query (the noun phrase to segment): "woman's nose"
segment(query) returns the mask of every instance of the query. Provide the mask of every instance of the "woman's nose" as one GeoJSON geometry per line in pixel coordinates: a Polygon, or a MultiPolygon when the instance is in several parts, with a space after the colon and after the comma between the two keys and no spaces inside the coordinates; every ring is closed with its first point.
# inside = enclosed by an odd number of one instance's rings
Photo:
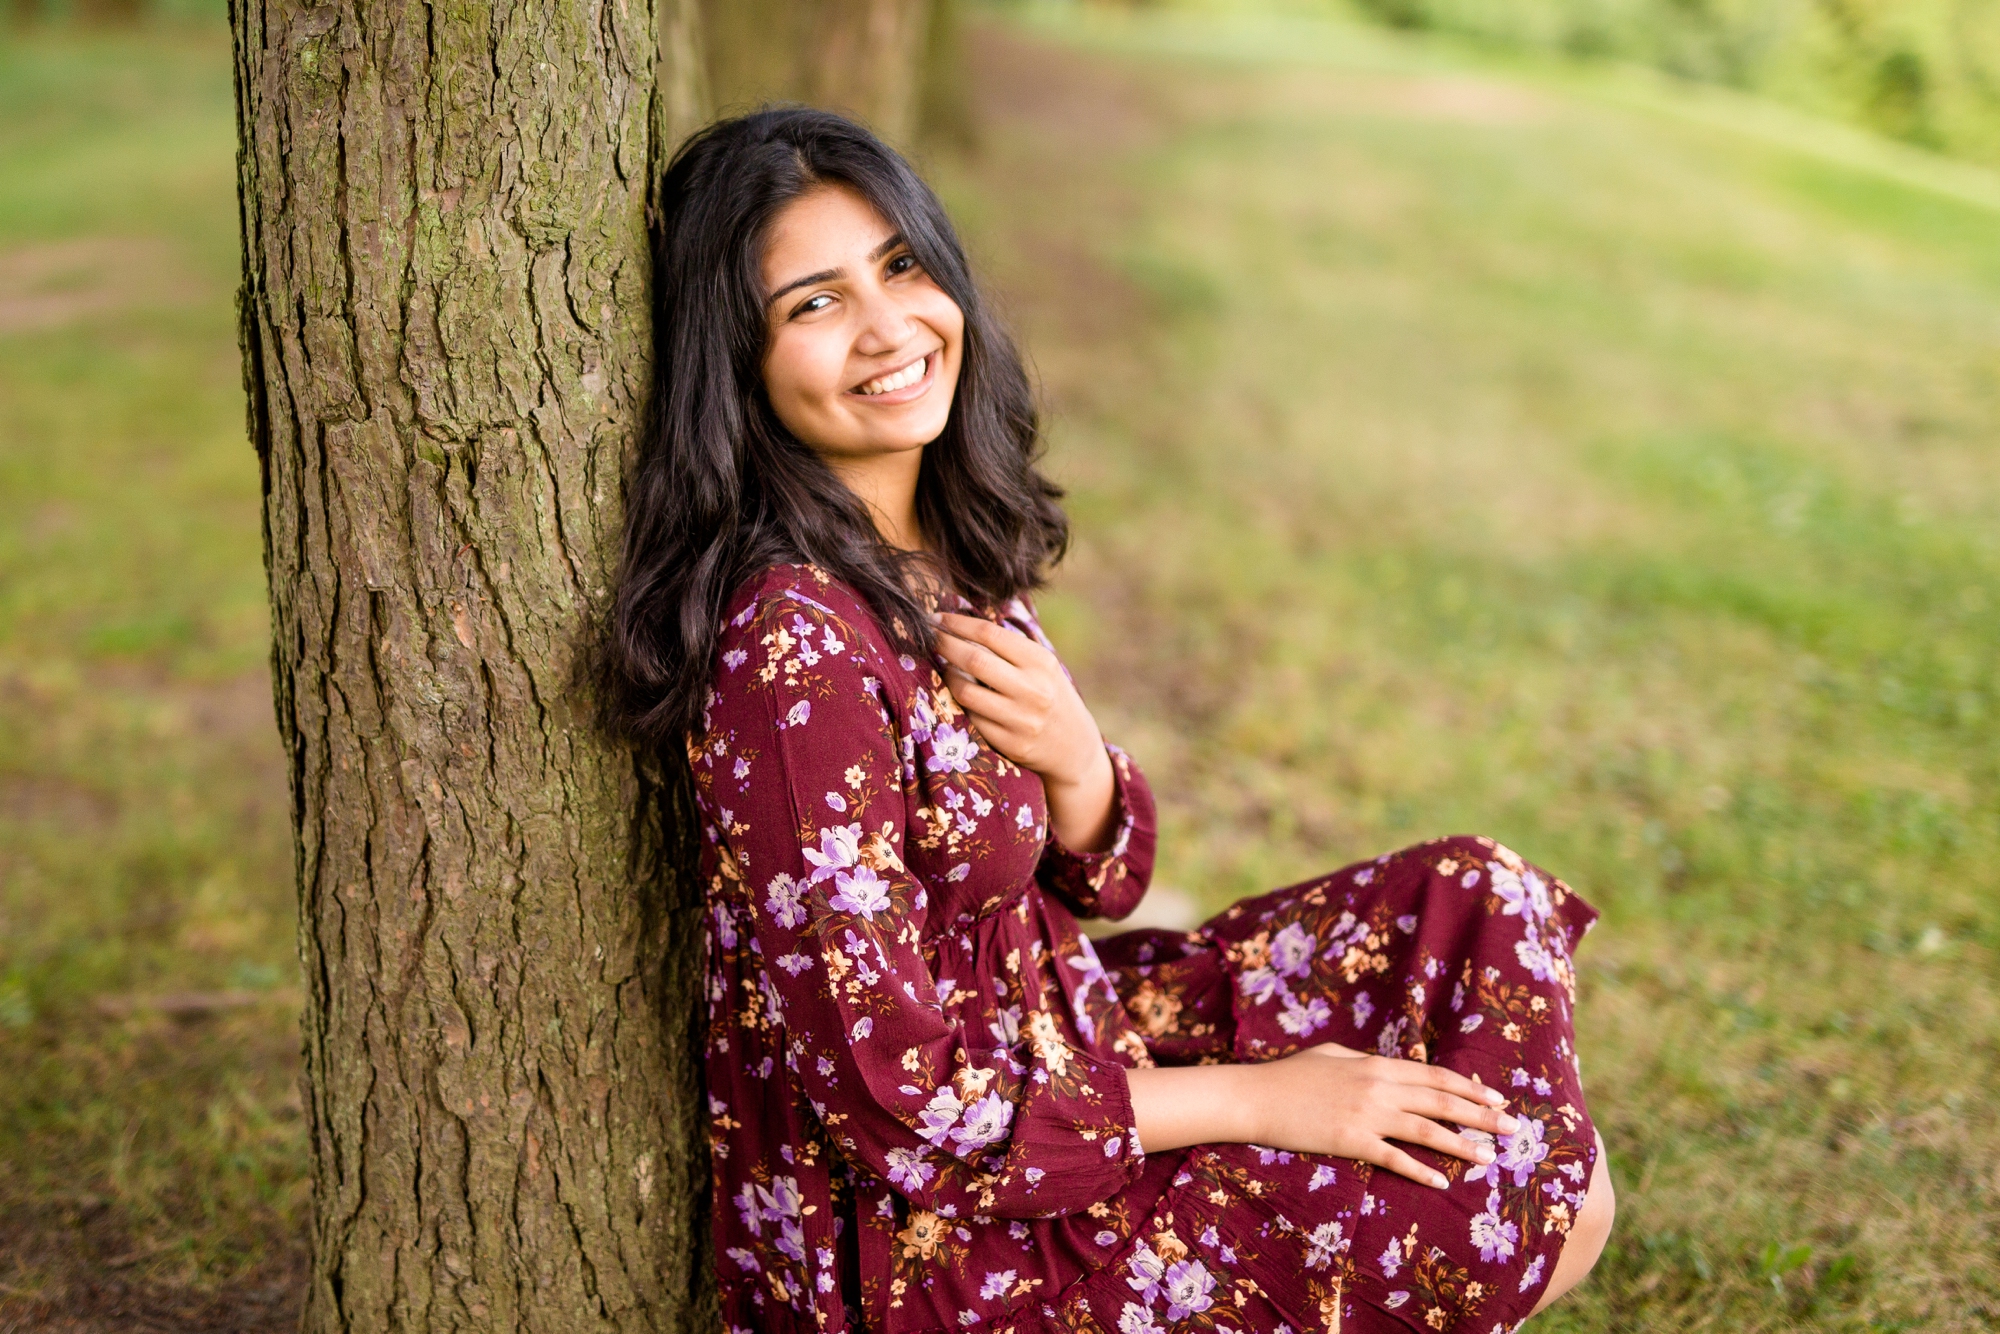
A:
{"type": "Polygon", "coordinates": [[[908,342],[914,324],[911,315],[891,294],[878,290],[864,295],[859,301],[859,315],[853,349],[861,355],[879,355],[894,351],[908,342]]]}

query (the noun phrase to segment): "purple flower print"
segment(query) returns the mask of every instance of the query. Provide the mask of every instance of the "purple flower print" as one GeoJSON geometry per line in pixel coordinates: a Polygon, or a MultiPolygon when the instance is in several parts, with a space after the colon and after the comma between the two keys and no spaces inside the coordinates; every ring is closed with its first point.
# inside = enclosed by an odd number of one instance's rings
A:
{"type": "Polygon", "coordinates": [[[1286,993],[1281,977],[1274,969],[1267,967],[1257,967],[1245,971],[1238,976],[1238,989],[1245,998],[1253,1003],[1262,1004],[1277,995],[1286,993]]]}
{"type": "Polygon", "coordinates": [[[922,1150],[898,1146],[888,1150],[886,1157],[888,1176],[892,1184],[906,1191],[920,1191],[936,1174],[936,1169],[928,1163],[922,1150]]]}
{"type": "Polygon", "coordinates": [[[805,923],[807,915],[803,902],[804,886],[786,872],[779,872],[767,885],[765,906],[779,925],[789,930],[795,930],[805,923]]]}
{"type": "Polygon", "coordinates": [[[1336,1221],[1321,1224],[1306,1235],[1307,1248],[1304,1258],[1304,1265],[1309,1269],[1321,1269],[1329,1266],[1335,1256],[1347,1250],[1350,1243],[1344,1238],[1342,1225],[1336,1221]]]}
{"type": "Polygon", "coordinates": [[[1536,1166],[1547,1157],[1549,1150],[1542,1121],[1528,1117],[1519,1117],[1516,1131],[1502,1139],[1495,1165],[1502,1172],[1513,1174],[1515,1188],[1525,1187],[1536,1166]]]}
{"type": "Polygon", "coordinates": [[[1540,941],[1532,937],[1515,943],[1514,950],[1517,960],[1536,981],[1550,982],[1555,980],[1556,972],[1554,961],[1550,953],[1540,941]]]}
{"type": "Polygon", "coordinates": [[[1216,1283],[1201,1260],[1191,1258],[1176,1263],[1167,1270],[1162,1284],[1168,1304],[1167,1313],[1170,1320],[1178,1321],[1208,1309],[1214,1303],[1211,1295],[1216,1283]]]}
{"type": "Polygon", "coordinates": [[[837,874],[835,878],[837,890],[828,900],[829,905],[844,912],[854,913],[872,922],[877,913],[887,912],[891,905],[889,886],[870,867],[857,866],[850,872],[837,874]]]}
{"type": "Polygon", "coordinates": [[[1503,914],[1521,916],[1530,927],[1548,918],[1553,910],[1553,904],[1545,881],[1532,870],[1517,873],[1496,862],[1487,864],[1493,893],[1503,901],[1503,914]]]}
{"type": "Polygon", "coordinates": [[[1536,1255],[1527,1268],[1518,1286],[1518,1291],[1526,1292],[1541,1280],[1546,1258],[1546,1253],[1536,1255]]]}
{"type": "Polygon", "coordinates": [[[985,1275],[979,1294],[981,1299],[989,1301],[1004,1297],[1015,1281],[1017,1271],[1010,1269],[996,1272],[989,1272],[985,1275]]]}
{"type": "Polygon", "coordinates": [[[951,1085],[945,1085],[938,1088],[919,1116],[920,1127],[918,1132],[927,1142],[941,1147],[964,1109],[964,1105],[951,1085]]]}
{"type": "Polygon", "coordinates": [[[987,1094],[969,1106],[964,1113],[962,1126],[950,1132],[950,1138],[958,1145],[961,1156],[1007,1137],[1014,1111],[1014,1106],[996,1091],[987,1094]]]}
{"type": "Polygon", "coordinates": [[[1143,1240],[1135,1243],[1127,1262],[1131,1274],[1126,1280],[1128,1286],[1135,1290],[1149,1306],[1157,1299],[1166,1270],[1165,1262],[1143,1240]]]}
{"type": "Polygon", "coordinates": [[[1152,1314],[1147,1308],[1136,1303],[1126,1302],[1119,1317],[1118,1334],[1165,1334],[1164,1329],[1154,1319],[1152,1314]]]}
{"type": "Polygon", "coordinates": [[[761,1236],[763,1216],[755,1184],[747,1182],[735,1193],[734,1200],[739,1214],[747,1230],[754,1236],[761,1236]]]}
{"type": "Polygon", "coordinates": [[[937,716],[928,691],[920,687],[916,690],[910,712],[910,735],[919,742],[928,740],[936,726],[937,716]]]}
{"type": "Polygon", "coordinates": [[[1297,922],[1287,924],[1269,942],[1271,965],[1280,975],[1304,980],[1310,974],[1313,952],[1317,944],[1316,937],[1309,933],[1297,922]]]}
{"type": "Polygon", "coordinates": [[[1325,998],[1315,996],[1302,1004],[1290,996],[1276,1018],[1280,1026],[1288,1034],[1303,1037],[1330,1023],[1332,1011],[1325,998]]]}
{"type": "Polygon", "coordinates": [[[810,848],[801,849],[803,857],[815,867],[810,877],[810,883],[819,883],[859,864],[861,831],[859,822],[831,828],[823,828],[819,831],[821,846],[817,851],[810,848]]]}
{"type": "Polygon", "coordinates": [[[939,724],[931,739],[931,755],[927,762],[928,771],[935,773],[950,772],[964,773],[969,771],[972,760],[977,756],[978,748],[968,730],[955,728],[948,724],[939,724]]]}
{"type": "Polygon", "coordinates": [[[1382,1273],[1388,1278],[1395,1278],[1405,1262],[1401,1238],[1392,1238],[1378,1260],[1382,1273]]]}
{"type": "Polygon", "coordinates": [[[1372,998],[1366,991],[1357,994],[1351,1005],[1354,1024],[1357,1028],[1365,1027],[1375,1008],[1372,998]]]}
{"type": "MultiPolygon", "coordinates": [[[[1498,1186],[1500,1179],[1500,1173],[1496,1163],[1480,1163],[1474,1162],[1466,1174],[1466,1182],[1475,1184],[1483,1182],[1491,1186],[1498,1186]]],[[[1472,1127],[1463,1127],[1460,1132],[1464,1137],[1477,1143],[1491,1146],[1495,1140],[1490,1133],[1472,1127]]]]}
{"type": "Polygon", "coordinates": [[[1474,1216],[1470,1223],[1470,1239],[1480,1250],[1482,1261],[1505,1263],[1514,1254],[1519,1237],[1519,1229],[1515,1223],[1500,1216],[1500,1197],[1497,1189],[1489,1191],[1486,1210],[1474,1216]]]}

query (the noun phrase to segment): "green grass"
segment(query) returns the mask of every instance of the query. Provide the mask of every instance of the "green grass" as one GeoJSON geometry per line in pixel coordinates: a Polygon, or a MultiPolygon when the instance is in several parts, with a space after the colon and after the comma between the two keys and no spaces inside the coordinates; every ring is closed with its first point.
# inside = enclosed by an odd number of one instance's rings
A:
{"type": "Polygon", "coordinates": [[[292,1083],[297,1042],[283,984],[296,976],[283,766],[271,718],[255,460],[246,443],[232,304],[237,254],[227,33],[212,23],[124,35],[0,35],[0,1059],[10,1074],[0,1113],[0,1299],[59,1298],[72,1315],[161,1288],[199,1290],[285,1268],[298,1249],[304,1143],[292,1083]],[[229,988],[273,992],[278,1004],[191,1022],[100,1015],[102,997],[229,988]]]}
{"type": "MultiPolygon", "coordinates": [[[[931,164],[1045,380],[1079,543],[1045,609],[1108,729],[1147,763],[1165,812],[1164,880],[1212,905],[1437,832],[1489,832],[1564,876],[1606,912],[1582,954],[1584,1069],[1621,1189],[1620,1229],[1592,1281],[1538,1326],[1550,1330],[1986,1329],[2000,1321],[2000,456],[2000,212],[1990,176],[1946,174],[1753,104],[1538,69],[1334,23],[1037,8],[974,32],[983,147],[931,164]]],[[[235,243],[227,37],[211,25],[121,38],[41,34],[0,44],[0,322],[0,456],[0,1062],[0,1305],[114,1276],[144,1293],[236,1292],[290,1272],[304,1199],[293,1021],[281,1003],[188,1023],[102,1016],[99,996],[234,987],[285,995],[295,970],[283,771],[268,715],[255,463],[244,443],[231,312],[235,243]]]]}
{"type": "Polygon", "coordinates": [[[1027,324],[1060,412],[1054,459],[1073,484],[1081,550],[1049,612],[1108,725],[1149,764],[1167,812],[1162,875],[1212,906],[1421,836],[1491,833],[1569,879],[1606,912],[1583,952],[1583,1066],[1621,1187],[1620,1229],[1594,1279],[1543,1324],[1552,1329],[1981,1329],[2000,1322],[2000,986],[2000,750],[2000,212],[1851,161],[1825,138],[1794,145],[1587,80],[1494,71],[1455,51],[1307,21],[1027,10],[1041,37],[1074,50],[1073,91],[991,137],[986,167],[951,182],[1027,324]],[[1092,133],[1080,108],[1106,79],[1138,110],[1117,134],[1092,133]],[[1090,322],[1052,318],[1090,265],[1090,299],[1123,311],[1090,322]],[[1034,172],[1036,211],[1026,220],[985,182],[1034,172]]]}

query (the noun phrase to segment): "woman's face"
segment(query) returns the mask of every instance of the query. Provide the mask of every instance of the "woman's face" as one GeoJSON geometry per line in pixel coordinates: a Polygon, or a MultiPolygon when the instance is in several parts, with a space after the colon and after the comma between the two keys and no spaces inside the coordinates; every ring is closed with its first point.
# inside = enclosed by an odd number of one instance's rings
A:
{"type": "Polygon", "coordinates": [[[773,219],[761,262],[769,334],[762,373],[769,398],[780,421],[800,440],[835,465],[918,450],[941,434],[949,416],[961,360],[964,320],[960,307],[923,271],[897,231],[859,194],[843,186],[824,186],[799,196],[773,219]]]}

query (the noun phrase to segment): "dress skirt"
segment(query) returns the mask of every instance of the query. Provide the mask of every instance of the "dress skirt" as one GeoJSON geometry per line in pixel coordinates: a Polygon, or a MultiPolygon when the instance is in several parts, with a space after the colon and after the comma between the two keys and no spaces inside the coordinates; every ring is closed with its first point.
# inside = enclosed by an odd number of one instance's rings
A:
{"type": "Polygon", "coordinates": [[[1170,1334],[1177,1331],[1506,1331],[1525,1318],[1540,1297],[1583,1200],[1598,1153],[1573,1050],[1574,947],[1597,914],[1568,887],[1486,838],[1456,837],[1423,844],[1236,904],[1191,932],[1137,930],[1097,942],[1096,949],[1153,1058],[1162,1065],[1271,1060],[1322,1042],[1445,1066],[1503,1091],[1520,1129],[1495,1141],[1496,1161],[1486,1167],[1405,1145],[1449,1180],[1441,1190],[1356,1161],[1242,1145],[1213,1145],[1152,1156],[1134,1197],[1156,1199],[1119,1257],[1065,1295],[1062,1326],[1118,1334],[1170,1334]]]}

